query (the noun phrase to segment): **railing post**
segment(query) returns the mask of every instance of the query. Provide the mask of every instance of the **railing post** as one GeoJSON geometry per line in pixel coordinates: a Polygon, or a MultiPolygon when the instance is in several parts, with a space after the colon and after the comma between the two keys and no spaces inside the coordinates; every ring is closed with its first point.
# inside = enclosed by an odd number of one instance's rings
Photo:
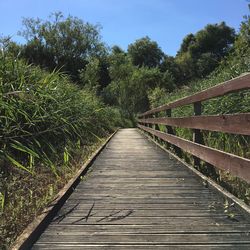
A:
{"type": "MultiPolygon", "coordinates": [[[[218,178],[218,174],[217,174],[215,169],[214,166],[208,163],[205,163],[205,168],[203,169],[201,169],[201,160],[198,158],[194,156],[193,155],[194,162],[194,166],[198,167],[199,170],[207,175],[211,176],[213,178],[218,178]]],[[[193,141],[196,143],[204,145],[204,140],[202,132],[198,129],[194,129],[193,132],[193,141]]],[[[194,105],[194,115],[196,116],[200,116],[202,113],[202,106],[201,102],[195,102],[194,105]]]]}
{"type": "MultiPolygon", "coordinates": [[[[181,149],[178,147],[174,145],[169,144],[172,146],[173,146],[173,148],[175,152],[177,155],[177,156],[181,157],[181,149]]],[[[168,131],[166,131],[168,134],[175,135],[175,131],[173,130],[172,126],[168,126],[167,124],[166,129],[168,131]]],[[[166,111],[166,115],[167,117],[171,117],[172,115],[172,111],[171,109],[167,109],[166,111]]]]}
{"type": "MultiPolygon", "coordinates": [[[[144,121],[146,118],[146,116],[144,114],[142,118],[144,121]]],[[[143,123],[144,126],[147,126],[147,124],[143,123]]]]}
{"type": "MultiPolygon", "coordinates": [[[[151,124],[151,128],[155,130],[156,127],[155,124],[151,124]]],[[[155,135],[152,136],[154,141],[155,140],[156,140],[157,137],[155,135]]],[[[152,118],[155,118],[155,114],[154,115],[153,113],[152,118]]]]}
{"type": "MultiPolygon", "coordinates": [[[[198,129],[194,129],[193,132],[193,142],[200,144],[201,144],[205,145],[204,144],[203,136],[200,130],[198,129]]],[[[194,115],[196,116],[200,116],[202,113],[202,106],[201,102],[195,102],[194,105],[194,115]]],[[[194,165],[199,167],[200,169],[200,159],[194,156],[194,165]]]]}
{"type": "MultiPolygon", "coordinates": [[[[159,131],[160,129],[159,125],[158,124],[154,124],[154,129],[159,131]]],[[[155,135],[154,139],[159,142],[162,141],[156,136],[155,135]]],[[[152,116],[155,118],[159,117],[158,116],[158,113],[157,113],[152,116]]]]}
{"type": "MultiPolygon", "coordinates": [[[[147,123],[147,127],[152,128],[150,129],[154,129],[153,124],[147,123]]],[[[154,139],[154,135],[151,135],[149,132],[148,134],[149,136],[154,139]]],[[[150,114],[146,116],[148,117],[146,118],[150,118],[153,116],[150,114]]]]}
{"type": "MultiPolygon", "coordinates": [[[[166,128],[167,131],[166,132],[170,134],[174,134],[174,132],[172,128],[172,127],[167,125],[166,128]]],[[[166,115],[167,117],[171,117],[172,113],[171,111],[173,111],[171,109],[167,109],[166,111],[166,115]]]]}
{"type": "MultiPolygon", "coordinates": [[[[144,120],[147,119],[147,115],[144,115],[143,118],[144,120]]],[[[149,127],[149,124],[145,123],[143,125],[147,127],[149,127]]],[[[144,130],[144,132],[145,132],[145,131],[144,130]]],[[[147,133],[147,132],[146,131],[146,133],[147,133]]]]}
{"type": "MultiPolygon", "coordinates": [[[[155,124],[155,128],[156,130],[160,130],[159,124],[155,124]]],[[[158,117],[158,113],[153,116],[156,118],[158,117]]]]}

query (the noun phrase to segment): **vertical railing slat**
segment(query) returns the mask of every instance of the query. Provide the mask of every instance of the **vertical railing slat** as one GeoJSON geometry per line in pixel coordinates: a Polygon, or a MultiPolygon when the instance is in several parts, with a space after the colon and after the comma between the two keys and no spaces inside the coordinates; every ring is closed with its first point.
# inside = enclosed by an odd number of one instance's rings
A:
{"type": "MultiPolygon", "coordinates": [[[[196,143],[205,145],[204,144],[203,136],[201,130],[197,129],[193,129],[193,141],[196,143]]],[[[196,102],[193,104],[194,110],[194,115],[196,116],[200,116],[202,113],[202,106],[201,102],[196,102]]],[[[198,167],[200,167],[200,159],[194,156],[193,159],[194,157],[194,165],[198,167]]]]}
{"type": "MultiPolygon", "coordinates": [[[[175,152],[177,155],[177,156],[181,157],[182,154],[181,149],[174,145],[173,144],[173,148],[175,152]]],[[[175,135],[175,131],[173,130],[172,126],[166,126],[166,130],[168,131],[166,131],[168,134],[175,135]]],[[[173,110],[170,109],[166,110],[166,115],[167,117],[171,117],[172,115],[172,111],[173,110]]]]}

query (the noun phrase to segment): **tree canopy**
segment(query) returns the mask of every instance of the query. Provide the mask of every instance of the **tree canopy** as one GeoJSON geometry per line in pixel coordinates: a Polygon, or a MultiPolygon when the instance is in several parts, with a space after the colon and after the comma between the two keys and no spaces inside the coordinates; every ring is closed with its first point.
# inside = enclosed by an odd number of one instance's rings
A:
{"type": "Polygon", "coordinates": [[[128,48],[128,54],[131,58],[133,65],[141,67],[144,66],[151,67],[155,67],[159,66],[163,58],[164,54],[163,52],[158,45],[157,42],[153,41],[148,37],[147,36],[145,37],[135,41],[134,43],[129,45],[128,48]]]}
{"type": "Polygon", "coordinates": [[[49,20],[44,21],[38,18],[37,19],[31,18],[24,18],[23,23],[24,29],[19,33],[28,41],[24,48],[23,55],[27,58],[30,63],[37,64],[52,70],[55,68],[59,68],[73,77],[73,79],[76,79],[78,75],[78,70],[83,68],[87,63],[88,59],[93,56],[99,56],[105,53],[105,47],[101,40],[99,32],[100,30],[100,26],[91,24],[87,22],[86,23],[77,17],[68,16],[66,19],[60,12],[51,15],[49,20]]]}
{"type": "Polygon", "coordinates": [[[185,79],[190,79],[196,77],[203,77],[208,74],[212,71],[218,66],[220,61],[228,54],[234,42],[236,37],[234,29],[228,26],[227,26],[225,22],[221,22],[220,24],[209,24],[203,29],[199,31],[195,34],[189,34],[184,38],[176,57],[177,63],[181,66],[185,79]]]}

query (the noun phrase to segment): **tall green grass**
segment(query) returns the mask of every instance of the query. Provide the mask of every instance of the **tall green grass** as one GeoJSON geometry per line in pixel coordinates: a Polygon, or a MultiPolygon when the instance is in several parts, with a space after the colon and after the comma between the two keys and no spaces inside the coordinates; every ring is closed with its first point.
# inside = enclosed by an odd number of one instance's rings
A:
{"type": "Polygon", "coordinates": [[[66,76],[58,72],[47,73],[39,68],[31,66],[19,60],[13,60],[4,55],[0,55],[0,62],[0,152],[2,161],[0,165],[6,164],[26,171],[32,174],[39,165],[36,163],[41,163],[52,170],[56,176],[57,171],[54,163],[57,157],[61,157],[62,153],[66,154],[73,144],[80,146],[88,143],[95,138],[101,137],[106,133],[110,131],[121,122],[119,115],[114,109],[105,107],[101,101],[91,92],[81,90],[76,85],[72,84],[66,76]]]}
{"type": "Polygon", "coordinates": [[[66,183],[80,164],[78,158],[85,157],[95,150],[93,146],[111,133],[115,128],[123,125],[124,121],[119,110],[105,106],[99,98],[91,91],[80,89],[77,85],[72,83],[67,76],[57,71],[49,73],[39,68],[28,64],[3,52],[0,55],[0,244],[5,250],[27,224],[53,197],[60,187],[66,183]]]}
{"type": "Polygon", "coordinates": [[[2,53],[0,56],[0,171],[0,177],[1,181],[0,192],[0,202],[2,209],[4,206],[8,175],[15,171],[23,171],[27,174],[34,175],[39,168],[46,168],[53,172],[56,178],[58,174],[58,167],[61,163],[68,164],[70,158],[74,156],[74,151],[84,146],[89,145],[107,135],[117,126],[122,126],[122,121],[120,112],[110,107],[106,107],[94,94],[89,91],[79,89],[76,85],[71,83],[67,76],[55,71],[50,74],[40,68],[29,65],[22,61],[11,57],[2,53]]]}
{"type": "MultiPolygon", "coordinates": [[[[171,93],[167,93],[161,89],[155,89],[153,92],[149,93],[149,97],[152,108],[171,102],[209,88],[222,82],[229,80],[246,72],[250,72],[250,51],[249,49],[245,51],[244,56],[239,56],[235,53],[232,53],[214,72],[204,79],[201,79],[194,81],[171,93]]],[[[227,95],[202,102],[202,115],[232,114],[239,113],[250,112],[250,91],[240,91],[240,92],[227,95]]],[[[239,135],[234,135],[226,133],[203,131],[203,134],[205,145],[221,150],[241,156],[246,158],[250,158],[250,140],[249,136],[239,135]]],[[[214,175],[215,172],[203,165],[203,166],[200,170],[204,173],[209,175],[223,185],[240,198],[245,200],[248,203],[250,203],[250,185],[227,173],[222,171],[216,170],[216,174],[214,175]]],[[[193,115],[193,105],[186,105],[172,110],[172,117],[183,117],[193,115]]],[[[192,140],[192,129],[176,128],[175,131],[177,135],[188,140],[192,140]]],[[[192,157],[184,152],[183,156],[188,162],[192,163],[192,157]]],[[[165,116],[162,112],[161,116],[165,116]]]]}

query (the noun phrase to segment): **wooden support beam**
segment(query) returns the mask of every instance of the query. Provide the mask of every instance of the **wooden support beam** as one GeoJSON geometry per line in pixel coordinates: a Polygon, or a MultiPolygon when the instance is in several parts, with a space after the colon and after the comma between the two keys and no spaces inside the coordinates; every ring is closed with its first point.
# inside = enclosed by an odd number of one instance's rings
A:
{"type": "Polygon", "coordinates": [[[146,119],[139,119],[138,122],[144,124],[148,123],[166,125],[171,128],[170,126],[180,127],[187,128],[205,130],[210,131],[214,131],[227,133],[247,135],[250,135],[250,113],[243,113],[239,114],[230,114],[220,115],[196,116],[186,117],[174,118],[166,117],[146,119]]]}

